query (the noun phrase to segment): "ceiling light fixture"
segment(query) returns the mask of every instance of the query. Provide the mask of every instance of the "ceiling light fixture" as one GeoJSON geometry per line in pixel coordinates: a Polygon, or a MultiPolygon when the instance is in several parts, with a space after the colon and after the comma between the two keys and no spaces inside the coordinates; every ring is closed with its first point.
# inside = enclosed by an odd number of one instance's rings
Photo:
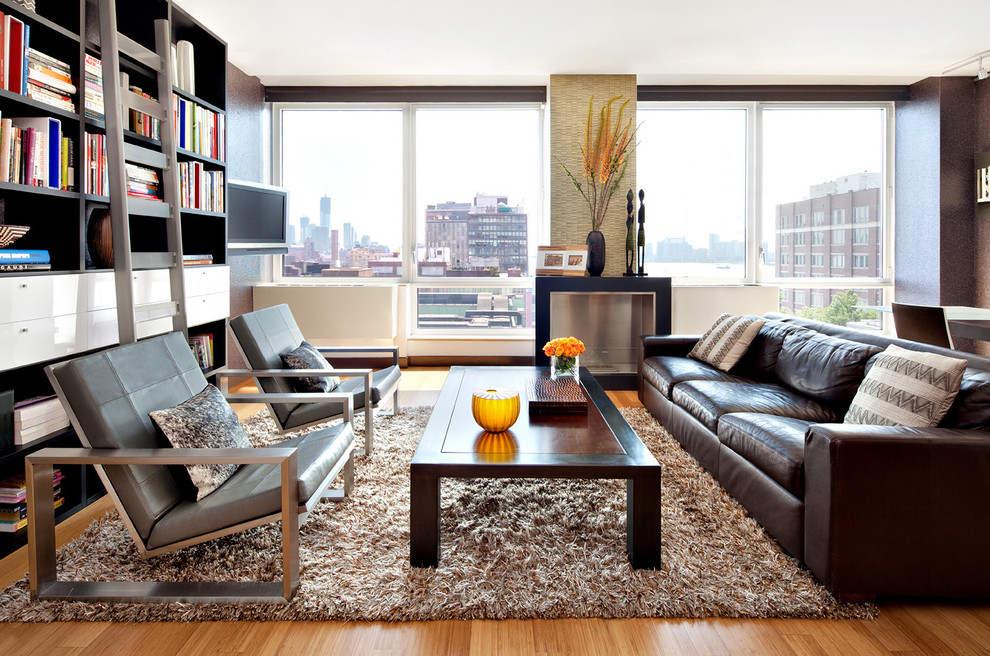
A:
{"type": "Polygon", "coordinates": [[[990,57],[990,50],[988,50],[960,61],[950,66],[944,70],[942,74],[945,75],[953,71],[973,63],[978,63],[977,78],[981,80],[988,77],[988,73],[983,64],[984,57],[990,57]]]}

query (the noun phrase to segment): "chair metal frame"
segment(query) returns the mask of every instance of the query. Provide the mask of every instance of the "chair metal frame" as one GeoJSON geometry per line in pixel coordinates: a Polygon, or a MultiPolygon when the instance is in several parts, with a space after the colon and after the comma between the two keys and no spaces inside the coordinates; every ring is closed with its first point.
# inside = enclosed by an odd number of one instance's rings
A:
{"type": "MultiPolygon", "coordinates": [[[[229,385],[227,379],[234,377],[250,377],[260,391],[262,387],[259,378],[315,376],[360,376],[364,378],[365,447],[363,451],[358,450],[358,455],[367,455],[372,453],[374,444],[374,411],[388,398],[392,398],[392,415],[400,415],[398,381],[378,403],[370,403],[371,395],[373,368],[355,368],[343,369],[334,367],[333,371],[304,369],[233,369],[225,368],[211,374],[218,376],[220,390],[228,398],[229,385]]],[[[299,402],[307,393],[300,392],[282,395],[264,401],[269,414],[275,422],[280,434],[296,431],[336,419],[342,415],[331,415],[309,423],[285,429],[271,403],[286,403],[299,402]]],[[[398,347],[391,346],[375,347],[336,347],[314,346],[322,354],[358,354],[391,353],[394,367],[399,365],[398,347]]],[[[246,363],[250,362],[236,335],[228,324],[228,332],[242,359],[246,363]]],[[[257,394],[252,396],[259,400],[263,397],[275,395],[257,394]]],[[[345,392],[338,396],[352,396],[345,392]]],[[[237,401],[241,402],[258,402],[256,401],[237,401]]]]}
{"type": "MultiPolygon", "coordinates": [[[[94,449],[70,406],[65,403],[68,416],[84,448],[47,448],[25,457],[28,516],[28,550],[31,599],[115,602],[239,603],[288,603],[299,586],[299,527],[319,501],[325,498],[339,502],[353,490],[355,448],[353,442],[310,497],[301,504],[298,495],[297,472],[297,449],[293,447],[244,448],[94,449]],[[133,582],[111,581],[85,582],[57,580],[53,469],[57,465],[93,465],[141,557],[147,558],[282,520],[282,580],[273,582],[133,582]],[[208,464],[278,464],[281,469],[281,508],[279,512],[149,550],[130,519],[103,466],[136,464],[177,465],[208,464]],[[328,491],[330,483],[343,472],[343,488],[328,491]]],[[[321,403],[333,398],[345,401],[344,422],[349,423],[353,414],[353,396],[346,393],[266,394],[268,393],[226,395],[228,402],[280,402],[321,403]]],[[[65,398],[53,371],[59,363],[44,369],[59,398],[65,398]]]]}

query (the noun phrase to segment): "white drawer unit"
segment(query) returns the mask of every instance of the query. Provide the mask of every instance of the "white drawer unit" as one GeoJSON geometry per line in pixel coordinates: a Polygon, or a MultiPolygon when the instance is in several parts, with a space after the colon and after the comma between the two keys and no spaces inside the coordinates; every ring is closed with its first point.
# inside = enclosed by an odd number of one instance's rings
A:
{"type": "Polygon", "coordinates": [[[39,319],[52,316],[53,304],[53,276],[35,276],[31,277],[14,277],[0,279],[0,324],[39,319]]]}
{"type": "Polygon", "coordinates": [[[224,319],[229,316],[230,295],[228,290],[222,292],[197,296],[187,297],[186,313],[188,326],[196,326],[207,322],[224,319]]]}
{"type": "Polygon", "coordinates": [[[188,267],[184,269],[185,296],[190,297],[222,292],[229,289],[229,266],[205,266],[203,267],[188,267]]]}
{"type": "Polygon", "coordinates": [[[0,342],[5,346],[0,351],[0,369],[8,369],[78,353],[88,348],[88,333],[84,315],[73,314],[32,320],[0,324],[0,342]]]}

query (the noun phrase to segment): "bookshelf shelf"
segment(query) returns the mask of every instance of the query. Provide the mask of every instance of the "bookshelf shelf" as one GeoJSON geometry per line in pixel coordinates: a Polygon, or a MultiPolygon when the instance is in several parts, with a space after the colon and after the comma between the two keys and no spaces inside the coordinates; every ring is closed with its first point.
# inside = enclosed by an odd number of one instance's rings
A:
{"type": "MultiPolygon", "coordinates": [[[[101,57],[97,0],[39,0],[37,12],[29,10],[10,0],[0,0],[0,11],[30,25],[30,47],[67,65],[76,93],[66,94],[76,108],[73,112],[0,87],[0,118],[52,117],[61,121],[62,136],[72,140],[73,188],[65,190],[0,181],[0,196],[5,224],[31,226],[31,230],[8,248],[50,251],[51,271],[0,271],[0,284],[18,287],[22,284],[57,289],[95,287],[109,283],[112,294],[113,269],[88,267],[87,227],[91,211],[109,206],[110,197],[86,192],[84,182],[89,173],[86,160],[86,134],[106,134],[106,122],[85,115],[86,56],[101,57]]],[[[196,94],[175,90],[178,96],[225,117],[227,45],[170,0],[116,0],[118,31],[154,51],[154,20],[169,19],[173,44],[182,39],[194,45],[196,94]]],[[[211,253],[215,264],[188,266],[187,299],[191,298],[190,284],[194,285],[199,313],[188,333],[214,336],[214,371],[226,363],[226,303],[211,301],[215,297],[229,297],[229,275],[226,268],[226,214],[183,208],[176,217],[182,222],[182,251],[189,253],[211,253]]],[[[54,393],[44,373],[44,365],[83,352],[37,355],[10,341],[3,346],[28,355],[0,367],[0,391],[13,389],[15,401],[54,393]]],[[[131,250],[147,264],[156,261],[154,255],[167,252],[164,225],[170,211],[165,203],[131,196],[128,201],[131,214],[131,250]]],[[[63,468],[65,505],[56,511],[57,520],[68,516],[105,494],[93,468],[63,468]]],[[[66,429],[26,445],[0,451],[0,480],[22,472],[24,456],[48,446],[79,446],[74,430],[66,429]]],[[[121,70],[128,73],[129,83],[151,93],[157,90],[153,70],[123,56],[121,70]]],[[[210,171],[226,172],[225,162],[189,151],[177,152],[179,162],[197,162],[210,171]]],[[[26,530],[0,534],[0,558],[24,545],[26,530]]],[[[53,307],[47,316],[31,317],[0,324],[0,328],[27,326],[27,321],[55,324],[65,318],[53,307]]],[[[161,151],[162,141],[125,129],[125,142],[161,151]]],[[[160,274],[154,266],[134,267],[145,280],[157,280],[160,274]]],[[[105,312],[103,305],[79,312],[105,312]]],[[[104,342],[91,341],[84,347],[91,349],[104,342]]]]}

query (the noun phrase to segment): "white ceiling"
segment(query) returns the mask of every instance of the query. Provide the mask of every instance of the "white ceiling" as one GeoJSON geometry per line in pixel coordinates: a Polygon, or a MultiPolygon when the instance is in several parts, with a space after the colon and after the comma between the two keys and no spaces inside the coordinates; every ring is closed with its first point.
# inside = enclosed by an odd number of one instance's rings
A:
{"type": "MultiPolygon", "coordinates": [[[[950,65],[990,49],[990,0],[660,0],[653,2],[638,0],[497,0],[485,3],[467,0],[175,0],[182,7],[228,43],[230,62],[266,85],[545,84],[549,74],[635,73],[640,84],[902,84],[941,74],[950,65]]],[[[976,76],[975,63],[951,74],[976,76]]]]}

